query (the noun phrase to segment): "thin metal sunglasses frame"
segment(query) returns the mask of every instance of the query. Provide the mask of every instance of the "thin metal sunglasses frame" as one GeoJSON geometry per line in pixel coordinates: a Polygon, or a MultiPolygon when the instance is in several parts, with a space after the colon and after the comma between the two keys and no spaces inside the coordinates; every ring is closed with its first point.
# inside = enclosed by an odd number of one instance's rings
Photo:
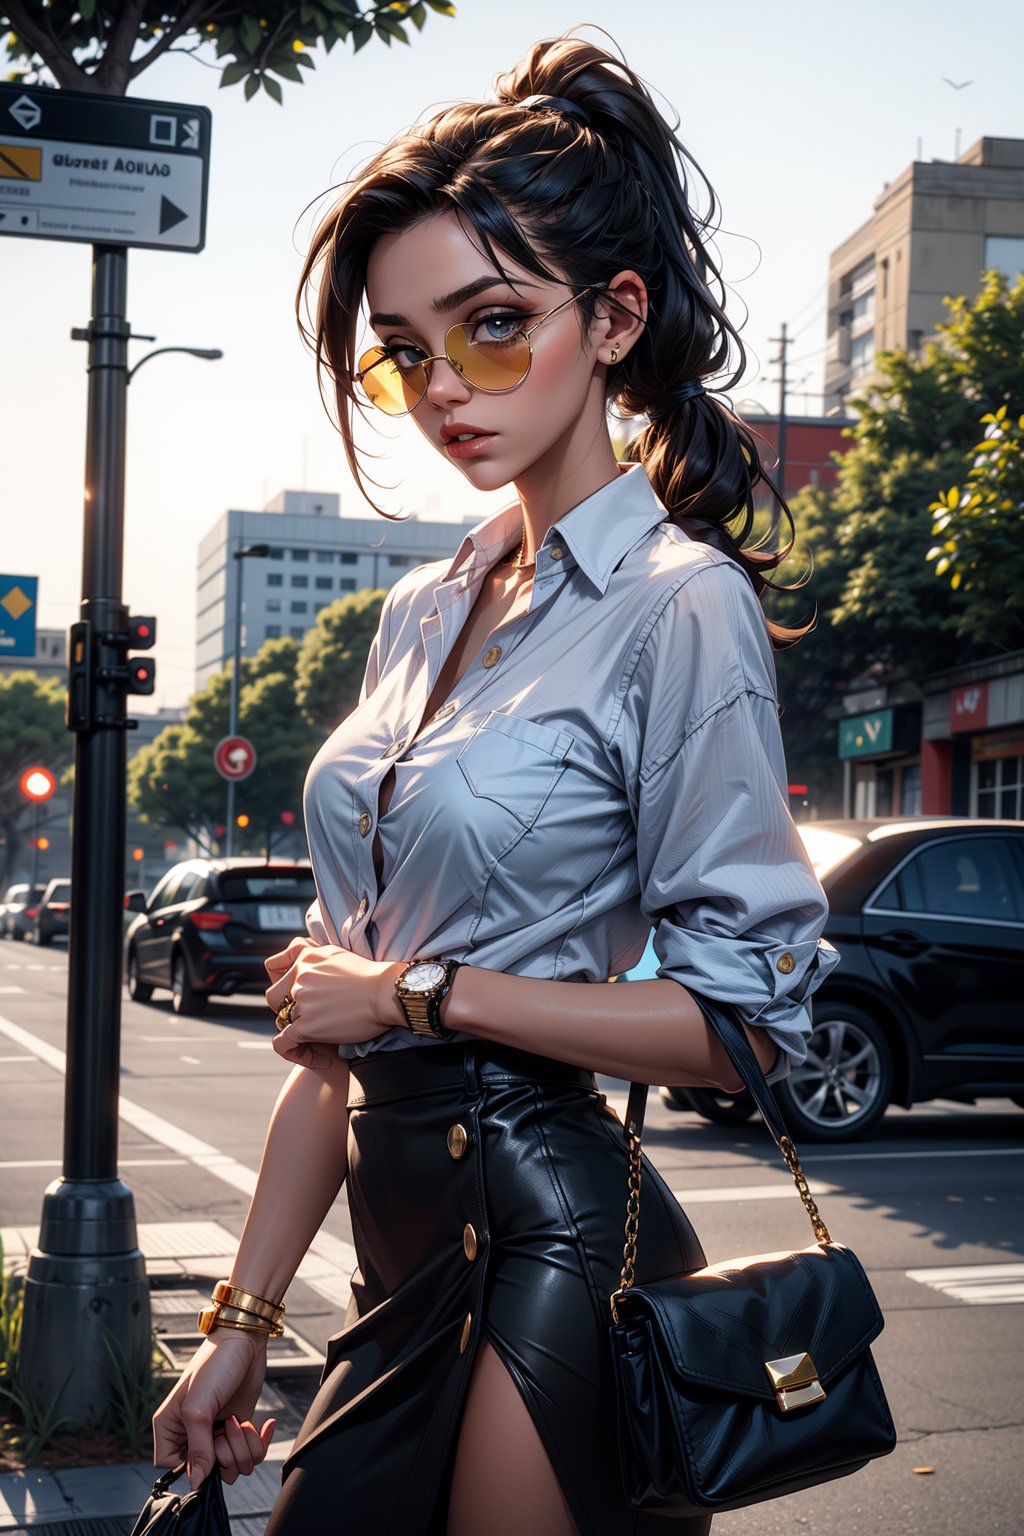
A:
{"type": "MultiPolygon", "coordinates": [[[[465,369],[448,351],[449,338],[454,331],[467,329],[473,322],[459,322],[449,327],[445,336],[445,351],[441,354],[429,356],[417,362],[414,366],[425,370],[423,388],[416,401],[403,412],[385,412],[394,416],[410,414],[424,398],[430,383],[428,368],[433,361],[446,360],[475,389],[488,393],[506,393],[518,387],[527,377],[532,366],[533,354],[530,338],[542,324],[563,309],[594,291],[600,290],[605,285],[595,284],[571,295],[536,320],[534,324],[519,334],[519,339],[526,340],[529,356],[524,372],[515,383],[499,390],[477,384],[466,376],[465,369]]],[[[400,372],[392,357],[385,353],[367,368],[361,370],[354,375],[354,382],[361,383],[367,374],[384,362],[390,362],[400,372]]]]}

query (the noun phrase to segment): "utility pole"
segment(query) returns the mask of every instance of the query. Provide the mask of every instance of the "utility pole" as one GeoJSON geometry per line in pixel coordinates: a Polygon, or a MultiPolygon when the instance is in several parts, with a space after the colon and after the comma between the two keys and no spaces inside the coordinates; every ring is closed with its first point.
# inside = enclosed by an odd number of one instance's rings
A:
{"type": "Polygon", "coordinates": [[[787,384],[786,379],[788,338],[786,322],[782,322],[781,329],[782,333],[780,338],[768,338],[772,343],[780,345],[780,352],[778,356],[769,360],[770,364],[780,364],[778,423],[778,440],[777,449],[779,462],[777,471],[778,487],[784,498],[785,494],[785,478],[787,454],[787,417],[786,412],[787,384]]]}

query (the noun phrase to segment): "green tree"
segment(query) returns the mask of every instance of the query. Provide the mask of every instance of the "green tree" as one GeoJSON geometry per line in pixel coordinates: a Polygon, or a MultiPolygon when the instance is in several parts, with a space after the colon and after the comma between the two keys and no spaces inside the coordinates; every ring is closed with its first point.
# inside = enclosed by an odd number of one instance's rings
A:
{"type": "Polygon", "coordinates": [[[304,716],[326,738],[357,704],[368,652],[379,622],[385,589],[375,589],[348,594],[325,607],[318,616],[315,626],[306,633],[299,657],[296,678],[298,704],[304,716]]]}
{"type": "Polygon", "coordinates": [[[951,589],[963,591],[970,605],[956,618],[956,630],[966,640],[974,639],[996,649],[1012,649],[1024,645],[1024,415],[1012,418],[1004,405],[980,418],[987,436],[975,446],[975,456],[963,483],[941,492],[928,508],[934,515],[932,534],[943,541],[928,551],[927,559],[935,561],[935,575],[948,576],[951,589]]]}
{"type": "MultiPolygon", "coordinates": [[[[303,715],[296,699],[297,642],[289,638],[266,641],[256,656],[242,660],[238,730],[252,740],[258,757],[254,774],[236,787],[236,814],[247,813],[251,823],[235,842],[241,852],[270,849],[283,812],[291,812],[300,826],[302,791],[306,769],[322,738],[303,715]]],[[[210,853],[220,841],[215,829],[224,822],[227,786],[214,767],[213,755],[217,742],[228,733],[231,668],[215,675],[191,701],[185,722],[167,727],[129,763],[128,799],[143,821],[155,826],[183,831],[210,853]]]]}
{"type": "Polygon", "coordinates": [[[328,53],[337,42],[350,42],[356,52],[375,36],[389,46],[395,41],[408,43],[407,23],[422,30],[429,11],[454,17],[456,8],[446,0],[379,0],[362,5],[356,0],[261,0],[256,7],[231,0],[50,0],[42,6],[29,0],[0,0],[0,32],[9,29],[5,52],[15,67],[7,76],[8,81],[37,85],[45,68],[62,89],[124,96],[135,79],[166,52],[200,56],[211,51],[222,66],[221,87],[243,84],[248,100],[262,87],[278,104],[282,102],[281,80],[303,84],[303,70],[316,67],[310,52],[322,43],[328,53]]]}
{"type": "Polygon", "coordinates": [[[0,735],[0,887],[7,887],[22,856],[21,838],[28,833],[33,813],[32,803],[20,792],[19,779],[28,767],[46,766],[59,781],[70,760],[73,740],[65,725],[65,687],[59,678],[42,678],[28,670],[0,674],[0,719],[4,723],[0,735]]]}

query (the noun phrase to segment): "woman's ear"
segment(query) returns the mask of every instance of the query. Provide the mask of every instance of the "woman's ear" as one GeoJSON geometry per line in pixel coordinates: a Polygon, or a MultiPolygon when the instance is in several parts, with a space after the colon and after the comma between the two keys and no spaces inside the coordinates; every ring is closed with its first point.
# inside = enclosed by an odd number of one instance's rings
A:
{"type": "Polygon", "coordinates": [[[618,273],[599,294],[595,306],[596,317],[601,324],[597,349],[598,359],[607,366],[621,362],[638,340],[644,328],[648,310],[648,299],[646,286],[642,278],[631,268],[618,273]]]}

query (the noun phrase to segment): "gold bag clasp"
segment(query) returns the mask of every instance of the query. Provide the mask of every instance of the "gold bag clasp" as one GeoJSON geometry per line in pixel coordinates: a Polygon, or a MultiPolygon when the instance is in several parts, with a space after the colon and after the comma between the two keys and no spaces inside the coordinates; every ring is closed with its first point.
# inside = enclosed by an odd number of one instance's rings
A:
{"type": "Polygon", "coordinates": [[[803,1353],[764,1362],[765,1368],[775,1392],[777,1402],[781,1410],[785,1412],[816,1403],[824,1399],[826,1394],[818,1379],[817,1370],[809,1354],[803,1353]]]}

